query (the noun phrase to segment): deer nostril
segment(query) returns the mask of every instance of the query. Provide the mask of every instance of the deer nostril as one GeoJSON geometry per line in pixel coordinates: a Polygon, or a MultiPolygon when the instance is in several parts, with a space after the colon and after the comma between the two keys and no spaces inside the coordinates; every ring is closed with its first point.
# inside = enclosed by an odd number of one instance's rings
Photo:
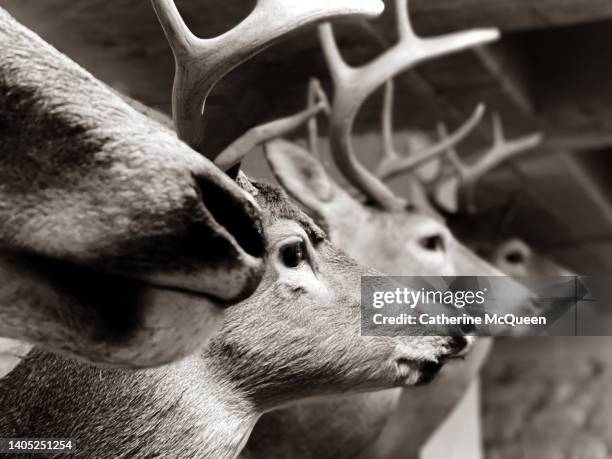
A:
{"type": "Polygon", "coordinates": [[[199,176],[195,178],[201,193],[201,197],[204,205],[213,218],[230,233],[245,252],[257,258],[263,258],[266,251],[266,244],[260,212],[242,193],[238,187],[234,190],[219,181],[205,177],[199,176]]]}

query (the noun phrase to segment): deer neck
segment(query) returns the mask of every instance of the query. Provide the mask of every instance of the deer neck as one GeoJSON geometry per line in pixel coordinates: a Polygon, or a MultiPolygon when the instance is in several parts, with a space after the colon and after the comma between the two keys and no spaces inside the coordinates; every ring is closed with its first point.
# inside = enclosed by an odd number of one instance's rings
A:
{"type": "Polygon", "coordinates": [[[0,417],[0,436],[60,437],[78,426],[98,426],[98,429],[86,429],[78,433],[83,454],[89,457],[104,455],[117,456],[127,451],[139,456],[234,458],[240,453],[259,416],[258,411],[244,394],[235,389],[228,380],[222,378],[205,356],[190,357],[180,362],[156,369],[140,371],[102,369],[42,352],[36,349],[29,354],[25,360],[4,378],[0,378],[0,412],[9,414],[0,417]],[[114,438],[113,451],[108,451],[109,444],[103,438],[114,438]],[[58,390],[65,385],[70,385],[71,391],[58,390]],[[103,429],[106,435],[100,438],[99,429],[103,429]]]}
{"type": "Polygon", "coordinates": [[[225,383],[216,378],[214,370],[206,367],[206,361],[200,374],[202,380],[200,392],[200,411],[199,415],[203,423],[201,433],[201,445],[196,453],[202,457],[236,458],[243,449],[260,415],[251,403],[241,394],[235,391],[225,383]]]}
{"type": "MultiPolygon", "coordinates": [[[[148,453],[154,455],[161,451],[166,451],[168,456],[206,458],[235,459],[245,446],[259,416],[247,400],[224,383],[216,379],[201,361],[190,358],[187,365],[182,364],[166,374],[162,380],[155,382],[164,399],[150,406],[146,424],[138,425],[135,429],[140,431],[140,437],[147,444],[148,453]],[[169,416],[169,410],[176,411],[169,416]]],[[[147,393],[143,389],[140,394],[147,393]]]]}
{"type": "Polygon", "coordinates": [[[163,369],[161,380],[154,376],[148,384],[156,386],[153,390],[143,387],[139,394],[157,393],[163,400],[153,400],[147,423],[137,428],[149,444],[149,453],[154,454],[167,448],[170,456],[232,459],[237,457],[244,447],[259,416],[257,411],[247,398],[219,376],[213,361],[208,361],[206,357],[197,356],[163,369]],[[167,445],[169,440],[182,443],[171,447],[167,445]],[[154,438],[158,438],[162,444],[155,444],[154,438]],[[170,410],[175,412],[168,416],[170,410]],[[158,432],[151,431],[159,428],[158,432]]]}

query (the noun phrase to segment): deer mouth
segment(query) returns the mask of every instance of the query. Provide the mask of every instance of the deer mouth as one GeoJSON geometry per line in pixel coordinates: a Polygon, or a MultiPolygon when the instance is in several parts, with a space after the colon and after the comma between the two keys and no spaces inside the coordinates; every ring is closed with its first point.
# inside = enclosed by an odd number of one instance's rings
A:
{"type": "Polygon", "coordinates": [[[398,359],[395,363],[399,381],[401,386],[420,386],[430,383],[436,376],[444,365],[444,361],[434,362],[433,361],[419,362],[412,361],[405,359],[398,359]]]}
{"type": "Polygon", "coordinates": [[[433,381],[440,371],[443,366],[443,362],[427,362],[420,365],[419,368],[420,375],[418,380],[415,386],[420,386],[428,384],[433,381]]]}
{"type": "Polygon", "coordinates": [[[467,352],[467,347],[464,351],[444,357],[437,362],[426,362],[419,365],[419,377],[416,386],[420,386],[425,385],[431,383],[440,372],[443,367],[448,363],[452,361],[463,360],[467,352]]]}
{"type": "Polygon", "coordinates": [[[463,337],[451,337],[448,346],[442,354],[436,360],[412,360],[402,357],[395,360],[395,365],[398,378],[402,385],[407,386],[418,386],[428,384],[435,378],[442,368],[449,360],[458,359],[462,359],[471,346],[471,341],[463,337]]]}

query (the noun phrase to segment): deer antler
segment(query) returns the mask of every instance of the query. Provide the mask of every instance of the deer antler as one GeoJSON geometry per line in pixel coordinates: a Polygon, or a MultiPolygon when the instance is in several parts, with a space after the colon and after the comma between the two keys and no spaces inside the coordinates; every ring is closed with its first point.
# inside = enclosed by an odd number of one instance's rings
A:
{"type": "MultiPolygon", "coordinates": [[[[543,137],[541,133],[535,133],[512,140],[506,140],[501,120],[498,114],[493,114],[493,146],[482,155],[480,160],[470,165],[463,162],[455,150],[448,149],[448,158],[455,170],[459,178],[460,184],[457,191],[458,195],[458,204],[472,214],[476,211],[475,194],[478,184],[486,174],[504,162],[536,147],[541,144],[543,137]]],[[[444,136],[444,130],[440,133],[444,136]]]]}
{"type": "Polygon", "coordinates": [[[411,172],[446,153],[451,148],[466,138],[482,120],[485,112],[485,105],[481,103],[476,108],[471,116],[451,135],[444,136],[440,142],[433,144],[410,156],[400,156],[395,149],[393,138],[392,115],[393,93],[389,94],[393,86],[387,83],[385,91],[385,100],[383,104],[382,129],[382,146],[383,156],[376,173],[381,180],[388,180],[402,174],[411,172]]]}
{"type": "Polygon", "coordinates": [[[316,137],[316,116],[323,112],[329,113],[330,109],[329,102],[326,95],[323,91],[318,80],[314,79],[310,81],[309,90],[309,103],[307,108],[297,114],[267,123],[253,128],[225,149],[213,162],[223,171],[227,171],[241,162],[248,153],[254,148],[281,136],[286,135],[294,131],[300,127],[307,121],[314,121],[308,125],[311,130],[314,125],[316,137]]]}
{"type": "Polygon", "coordinates": [[[193,35],[182,19],[173,0],[152,0],[153,6],[174,54],[176,71],[173,93],[173,117],[178,136],[192,147],[201,151],[203,146],[203,115],[206,98],[220,79],[233,69],[267,47],[286,34],[302,26],[338,17],[351,16],[377,17],[385,7],[379,0],[341,0],[330,2],[326,0],[258,0],[255,8],[245,20],[233,29],[220,36],[209,39],[201,39],[193,35]]]}
{"type": "Polygon", "coordinates": [[[421,62],[448,54],[493,41],[499,37],[499,30],[487,29],[456,33],[434,38],[419,38],[413,31],[408,14],[408,0],[396,0],[397,18],[400,39],[398,43],[373,61],[359,68],[351,67],[342,59],[331,25],[327,23],[319,26],[319,33],[324,53],[336,90],[331,116],[330,131],[331,146],[335,162],[352,184],[381,206],[390,210],[398,210],[405,207],[405,202],[399,198],[373,174],[364,168],[356,159],[351,140],[351,135],[355,119],[359,109],[368,97],[379,87],[397,74],[421,62]]]}

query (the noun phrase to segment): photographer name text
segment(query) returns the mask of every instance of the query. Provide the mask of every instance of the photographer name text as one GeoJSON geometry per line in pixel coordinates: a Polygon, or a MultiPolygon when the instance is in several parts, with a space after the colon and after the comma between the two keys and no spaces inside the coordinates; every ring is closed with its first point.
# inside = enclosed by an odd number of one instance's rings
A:
{"type": "Polygon", "coordinates": [[[441,314],[434,315],[425,313],[417,314],[403,314],[392,316],[388,316],[379,313],[372,316],[372,320],[375,325],[448,325],[457,326],[472,325],[476,326],[483,325],[521,326],[528,325],[547,325],[547,321],[546,317],[521,316],[512,314],[496,314],[485,313],[484,316],[471,316],[464,313],[460,316],[441,314]]]}

